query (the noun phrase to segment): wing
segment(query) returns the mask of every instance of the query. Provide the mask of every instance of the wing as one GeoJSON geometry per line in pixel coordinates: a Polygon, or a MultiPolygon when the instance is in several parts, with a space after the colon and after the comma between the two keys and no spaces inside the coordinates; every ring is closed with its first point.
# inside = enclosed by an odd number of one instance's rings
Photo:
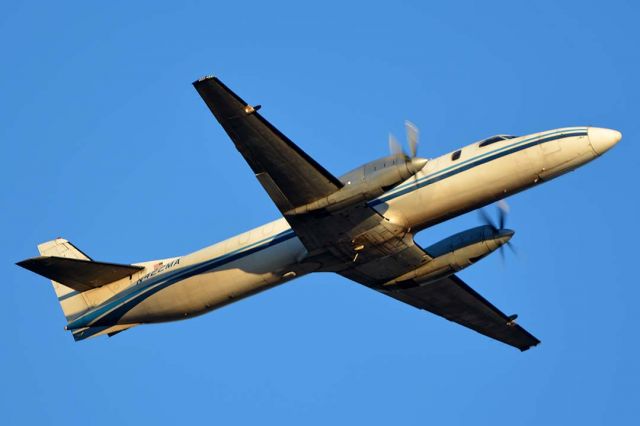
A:
{"type": "Polygon", "coordinates": [[[396,299],[418,308],[423,309],[474,330],[480,333],[524,351],[540,343],[540,341],[502,312],[455,275],[451,275],[447,278],[419,287],[401,290],[382,292],[396,299]]]}
{"type": "Polygon", "coordinates": [[[343,184],[297,146],[257,112],[258,107],[250,106],[215,77],[206,77],[192,83],[213,114],[232,140],[251,168],[262,185],[282,213],[291,209],[319,199],[340,189],[343,184]]]}
{"type": "Polygon", "coordinates": [[[421,286],[398,289],[383,288],[381,283],[391,278],[416,268],[422,263],[430,261],[431,257],[417,245],[406,244],[405,248],[392,255],[356,266],[340,274],[396,299],[420,309],[425,310],[524,351],[541,342],[525,330],[455,275],[421,286]]]}

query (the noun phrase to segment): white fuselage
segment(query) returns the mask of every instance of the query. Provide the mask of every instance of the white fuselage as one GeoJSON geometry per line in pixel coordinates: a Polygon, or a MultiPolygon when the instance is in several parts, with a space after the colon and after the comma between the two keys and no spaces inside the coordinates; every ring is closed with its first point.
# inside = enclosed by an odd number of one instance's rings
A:
{"type": "MultiPolygon", "coordinates": [[[[70,323],[69,328],[169,321],[201,314],[282,283],[307,272],[300,264],[306,252],[304,247],[286,221],[282,218],[188,255],[163,261],[164,269],[154,275],[152,261],[141,264],[147,267],[136,275],[106,286],[93,299],[91,309],[70,323]]],[[[412,233],[485,205],[570,171],[592,160],[612,146],[601,128],[572,127],[543,132],[501,141],[482,147],[475,143],[462,148],[459,158],[454,160],[451,153],[432,159],[413,177],[369,203],[389,220],[403,225],[412,233]]]]}

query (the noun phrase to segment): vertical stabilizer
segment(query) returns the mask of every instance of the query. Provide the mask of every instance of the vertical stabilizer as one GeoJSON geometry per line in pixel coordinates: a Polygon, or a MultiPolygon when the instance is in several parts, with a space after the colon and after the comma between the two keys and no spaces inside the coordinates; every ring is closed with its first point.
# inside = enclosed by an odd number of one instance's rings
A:
{"type": "MultiPolygon", "coordinates": [[[[69,321],[88,310],[89,306],[82,293],[65,286],[55,281],[52,281],[53,287],[67,321],[69,321]]],[[[91,258],[78,249],[68,241],[61,238],[56,239],[38,245],[38,250],[42,256],[54,256],[68,258],[87,260],[92,260],[91,258]]]]}

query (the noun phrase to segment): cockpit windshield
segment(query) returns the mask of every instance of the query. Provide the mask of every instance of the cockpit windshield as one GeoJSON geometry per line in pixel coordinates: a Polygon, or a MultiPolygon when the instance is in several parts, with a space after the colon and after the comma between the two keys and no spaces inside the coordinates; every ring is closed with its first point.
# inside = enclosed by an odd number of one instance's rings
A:
{"type": "Polygon", "coordinates": [[[479,142],[479,147],[483,147],[491,144],[505,140],[516,138],[518,136],[508,135],[497,135],[490,137],[479,142]]]}

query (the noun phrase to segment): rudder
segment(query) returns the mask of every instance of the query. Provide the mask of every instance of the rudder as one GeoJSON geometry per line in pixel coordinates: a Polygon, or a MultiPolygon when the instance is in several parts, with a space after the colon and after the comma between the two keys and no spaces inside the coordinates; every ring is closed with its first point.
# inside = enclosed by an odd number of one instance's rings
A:
{"type": "MultiPolygon", "coordinates": [[[[53,287],[65,317],[69,321],[88,310],[89,306],[83,294],[73,289],[52,280],[53,287]]],[[[62,238],[58,238],[38,245],[38,250],[42,256],[53,256],[77,259],[87,260],[91,261],[92,259],[68,241],[62,238]]]]}

